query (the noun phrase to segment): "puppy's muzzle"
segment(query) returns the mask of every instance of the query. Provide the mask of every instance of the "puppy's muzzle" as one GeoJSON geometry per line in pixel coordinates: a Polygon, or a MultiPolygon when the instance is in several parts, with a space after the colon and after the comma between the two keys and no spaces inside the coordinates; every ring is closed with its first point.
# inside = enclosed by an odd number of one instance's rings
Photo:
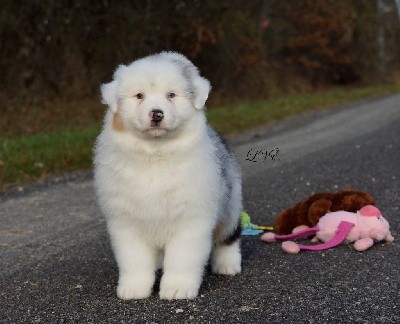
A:
{"type": "Polygon", "coordinates": [[[152,126],[158,126],[160,124],[164,117],[164,114],[162,110],[158,109],[155,109],[151,110],[149,115],[151,119],[151,122],[152,126]]]}

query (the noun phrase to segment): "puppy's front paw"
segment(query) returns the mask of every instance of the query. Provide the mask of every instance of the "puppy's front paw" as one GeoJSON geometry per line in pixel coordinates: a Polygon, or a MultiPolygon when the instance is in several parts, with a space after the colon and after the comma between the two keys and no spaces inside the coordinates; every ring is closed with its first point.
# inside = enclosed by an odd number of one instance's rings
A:
{"type": "Polygon", "coordinates": [[[150,296],[152,292],[153,281],[139,276],[133,276],[128,278],[124,277],[125,278],[120,278],[117,290],[117,296],[121,299],[125,300],[136,299],[141,299],[146,298],[150,296]]]}
{"type": "Polygon", "coordinates": [[[163,277],[161,282],[160,289],[160,298],[169,300],[178,299],[194,299],[198,295],[199,285],[199,280],[195,280],[187,278],[169,276],[167,277],[163,277]]]}

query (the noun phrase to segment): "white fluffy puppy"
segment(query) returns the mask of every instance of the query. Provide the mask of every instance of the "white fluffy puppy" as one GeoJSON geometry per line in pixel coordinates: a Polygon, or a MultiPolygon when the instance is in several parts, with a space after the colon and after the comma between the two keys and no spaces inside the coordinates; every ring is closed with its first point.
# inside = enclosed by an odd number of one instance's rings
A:
{"type": "Polygon", "coordinates": [[[240,234],[239,218],[242,208],[241,178],[237,162],[225,143],[207,123],[203,109],[210,90],[210,83],[200,76],[196,67],[183,55],[172,52],[163,52],[137,60],[128,66],[120,65],[115,73],[113,81],[101,87],[103,102],[109,106],[103,129],[96,142],[94,162],[95,166],[95,186],[101,208],[106,218],[112,245],[119,268],[118,296],[123,299],[134,299],[145,298],[151,295],[157,268],[162,266],[163,270],[160,286],[160,297],[164,299],[191,299],[197,296],[205,266],[211,254],[212,271],[217,274],[234,275],[241,271],[240,234]]]}

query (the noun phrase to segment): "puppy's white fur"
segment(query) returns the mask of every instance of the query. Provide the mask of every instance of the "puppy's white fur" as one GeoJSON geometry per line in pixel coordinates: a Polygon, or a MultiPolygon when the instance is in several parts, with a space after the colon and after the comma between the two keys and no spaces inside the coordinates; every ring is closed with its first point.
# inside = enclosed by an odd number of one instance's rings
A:
{"type": "Polygon", "coordinates": [[[112,245],[119,268],[118,296],[123,299],[144,298],[151,294],[157,268],[162,265],[163,271],[160,287],[160,297],[164,299],[193,298],[197,296],[205,266],[212,252],[211,260],[213,273],[235,275],[241,271],[241,258],[238,234],[239,215],[242,209],[241,180],[237,162],[223,141],[206,122],[203,108],[210,90],[210,83],[200,76],[196,67],[183,55],[170,52],[164,52],[138,60],[127,66],[121,66],[116,70],[113,82],[101,86],[103,102],[109,106],[102,131],[97,140],[95,150],[95,186],[101,208],[106,218],[112,245]],[[152,124],[151,113],[155,109],[163,110],[163,120],[157,125],[152,124]]]}

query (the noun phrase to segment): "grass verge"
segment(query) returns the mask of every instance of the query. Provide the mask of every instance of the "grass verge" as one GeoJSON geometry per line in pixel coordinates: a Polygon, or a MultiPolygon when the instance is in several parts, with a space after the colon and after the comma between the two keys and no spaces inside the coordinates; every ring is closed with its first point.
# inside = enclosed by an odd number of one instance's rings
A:
{"type": "MultiPolygon", "coordinates": [[[[47,174],[87,169],[91,167],[93,142],[100,130],[100,124],[95,124],[90,126],[27,136],[0,137],[0,188],[4,190],[13,185],[20,185],[27,181],[42,179],[47,174]]],[[[375,96],[391,94],[400,92],[400,84],[391,84],[381,86],[358,88],[337,88],[311,94],[293,95],[285,97],[279,97],[269,100],[236,104],[208,110],[208,118],[210,122],[216,129],[225,134],[230,134],[241,131],[311,109],[322,108],[339,105],[375,96]]]]}
{"type": "Polygon", "coordinates": [[[208,117],[215,128],[224,134],[230,134],[238,132],[276,120],[278,120],[287,116],[297,114],[309,110],[331,107],[340,105],[382,95],[387,95],[396,93],[400,93],[400,83],[379,86],[356,88],[337,88],[308,94],[294,95],[273,98],[266,101],[257,101],[244,103],[213,109],[208,112],[208,117]]]}
{"type": "Polygon", "coordinates": [[[91,163],[92,149],[95,137],[100,132],[100,125],[92,125],[87,127],[41,134],[0,138],[0,189],[3,191],[9,187],[15,185],[21,185],[27,181],[38,180],[42,179],[50,173],[59,173],[86,169],[90,167],[91,163]]]}

